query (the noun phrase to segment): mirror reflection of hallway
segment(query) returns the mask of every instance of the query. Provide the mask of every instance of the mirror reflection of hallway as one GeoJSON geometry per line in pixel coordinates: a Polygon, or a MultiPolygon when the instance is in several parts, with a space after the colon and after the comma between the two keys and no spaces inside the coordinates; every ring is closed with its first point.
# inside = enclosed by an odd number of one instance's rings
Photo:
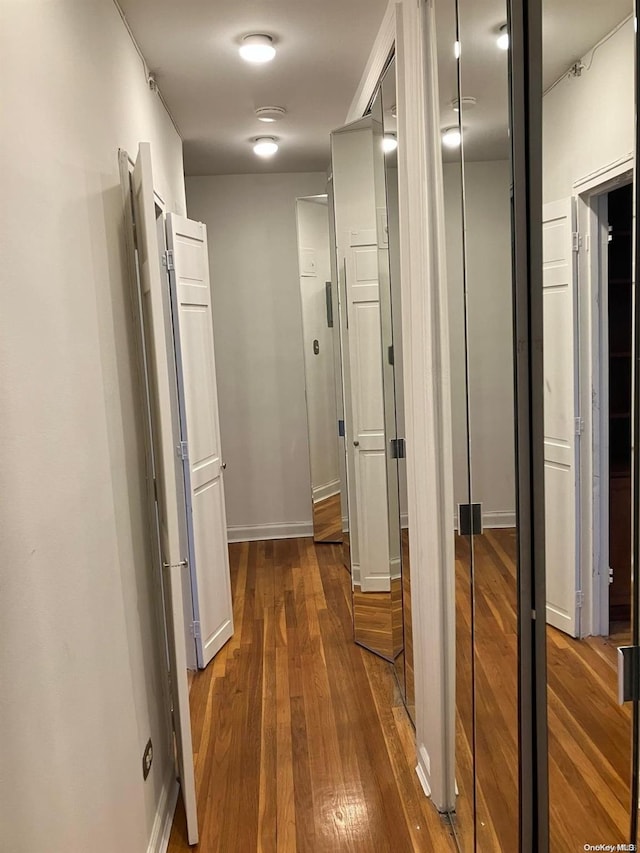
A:
{"type": "Polygon", "coordinates": [[[327,195],[298,198],[296,206],[300,287],[304,356],[305,380],[313,518],[313,537],[316,542],[341,543],[343,539],[343,501],[340,495],[345,494],[345,470],[341,434],[342,413],[340,369],[340,342],[334,314],[337,307],[337,293],[331,274],[328,208],[327,195]]]}

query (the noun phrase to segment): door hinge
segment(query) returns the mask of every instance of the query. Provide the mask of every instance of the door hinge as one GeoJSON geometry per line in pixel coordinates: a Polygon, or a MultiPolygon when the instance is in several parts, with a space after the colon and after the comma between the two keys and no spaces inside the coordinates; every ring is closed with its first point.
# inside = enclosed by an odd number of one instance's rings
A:
{"type": "Polygon", "coordinates": [[[394,361],[394,347],[395,346],[391,345],[388,348],[388,361],[389,365],[393,366],[395,362],[394,361]]]}
{"type": "Polygon", "coordinates": [[[176,452],[178,457],[182,460],[186,460],[188,457],[188,443],[182,440],[176,448],[176,452]]]}
{"type": "Polygon", "coordinates": [[[579,417],[574,420],[575,429],[574,431],[576,436],[579,436],[583,434],[584,426],[584,418],[579,417]]]}
{"type": "Polygon", "coordinates": [[[405,439],[403,438],[390,439],[390,457],[393,459],[398,459],[405,458],[406,452],[405,439]]]}
{"type": "Polygon", "coordinates": [[[579,609],[583,607],[584,603],[584,595],[583,591],[579,590],[580,591],[576,591],[576,608],[579,609]]]}
{"type": "Polygon", "coordinates": [[[201,638],[201,631],[200,622],[194,620],[191,625],[191,629],[194,639],[201,638]]]}
{"type": "Polygon", "coordinates": [[[165,261],[167,270],[175,270],[174,261],[174,255],[173,250],[167,250],[165,253],[165,261]]]}
{"type": "Polygon", "coordinates": [[[341,437],[345,437],[345,422],[343,419],[339,419],[338,422],[338,436],[341,437]]]}
{"type": "Polygon", "coordinates": [[[618,700],[619,704],[629,701],[640,699],[640,646],[624,646],[618,648],[618,700]]]}
{"type": "Polygon", "coordinates": [[[572,248],[573,252],[579,252],[581,240],[579,232],[572,232],[572,248]]]}
{"type": "Polygon", "coordinates": [[[154,500],[157,504],[158,500],[157,483],[157,482],[156,478],[153,478],[153,482],[154,500]]]}
{"type": "Polygon", "coordinates": [[[608,581],[609,585],[613,584],[614,578],[614,572],[613,568],[609,567],[608,572],[608,581]]]}

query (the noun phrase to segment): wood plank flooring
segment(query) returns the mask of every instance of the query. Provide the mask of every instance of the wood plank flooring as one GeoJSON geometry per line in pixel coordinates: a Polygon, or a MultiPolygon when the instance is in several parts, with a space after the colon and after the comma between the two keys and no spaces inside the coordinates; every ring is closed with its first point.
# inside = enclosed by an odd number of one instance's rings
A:
{"type": "Polygon", "coordinates": [[[313,503],[313,512],[314,538],[317,543],[341,543],[343,538],[342,525],[342,512],[341,493],[337,494],[313,503]]]}
{"type": "MultiPolygon", "coordinates": [[[[451,832],[423,794],[416,776],[413,731],[397,690],[392,665],[354,644],[351,617],[350,575],[344,570],[339,546],[317,545],[306,539],[231,545],[230,551],[234,601],[235,635],[205,671],[196,674],[192,682],[191,703],[200,832],[199,852],[248,853],[255,851],[355,851],[369,853],[454,850],[451,832]]],[[[183,809],[179,803],[169,845],[169,852],[187,851],[183,809]]]]}
{"type": "MultiPolygon", "coordinates": [[[[576,640],[549,626],[547,630],[550,791],[550,832],[552,853],[583,850],[584,844],[621,844],[628,840],[630,757],[630,709],[616,705],[616,646],[625,643],[624,634],[576,640]]],[[[515,566],[516,530],[489,530],[474,539],[475,590],[477,849],[481,851],[516,851],[518,844],[517,725],[517,659],[515,566]]],[[[468,541],[456,536],[457,656],[457,779],[460,792],[457,804],[456,828],[463,851],[473,851],[473,774],[472,757],[470,602],[468,541]]]]}

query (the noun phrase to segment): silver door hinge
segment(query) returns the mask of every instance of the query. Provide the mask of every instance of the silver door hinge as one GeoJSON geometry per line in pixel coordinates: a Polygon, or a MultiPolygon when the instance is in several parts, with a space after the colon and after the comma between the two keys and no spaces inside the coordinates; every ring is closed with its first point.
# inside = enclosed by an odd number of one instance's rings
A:
{"type": "Polygon", "coordinates": [[[393,459],[398,459],[405,458],[406,454],[406,447],[404,438],[390,439],[390,457],[393,459]]]}
{"type": "Polygon", "coordinates": [[[618,648],[618,700],[619,704],[629,701],[640,699],[640,646],[627,646],[618,648]]]}
{"type": "Polygon", "coordinates": [[[583,591],[579,590],[580,591],[576,591],[576,608],[582,608],[584,604],[584,595],[583,591]]]}
{"type": "Polygon", "coordinates": [[[578,252],[580,248],[581,240],[579,232],[572,232],[572,248],[573,252],[578,252]]]}
{"type": "Polygon", "coordinates": [[[185,441],[181,441],[176,448],[177,457],[185,461],[188,457],[188,443],[185,441]]]}
{"type": "Polygon", "coordinates": [[[172,564],[164,562],[162,563],[164,569],[177,568],[184,568],[188,567],[188,560],[183,560],[175,564],[172,564]]]}
{"type": "Polygon", "coordinates": [[[165,261],[167,270],[175,270],[174,261],[174,255],[173,250],[167,250],[165,253],[165,261]]]}
{"type": "Polygon", "coordinates": [[[194,639],[201,638],[201,631],[200,622],[194,620],[191,625],[191,629],[194,639]]]}
{"type": "Polygon", "coordinates": [[[584,419],[580,417],[575,419],[575,435],[578,436],[582,435],[584,428],[584,419]]]}

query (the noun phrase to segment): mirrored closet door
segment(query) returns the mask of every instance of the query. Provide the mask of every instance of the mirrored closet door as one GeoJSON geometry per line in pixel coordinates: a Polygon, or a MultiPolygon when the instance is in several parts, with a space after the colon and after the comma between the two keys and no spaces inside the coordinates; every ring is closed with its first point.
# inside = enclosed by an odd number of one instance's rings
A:
{"type": "Polygon", "coordinates": [[[634,64],[635,36],[632,0],[579,7],[570,0],[543,0],[543,122],[542,173],[543,191],[544,465],[546,533],[546,593],[550,830],[550,850],[561,851],[586,844],[625,844],[636,840],[637,790],[637,740],[632,733],[633,703],[618,703],[618,646],[638,645],[633,616],[632,538],[632,483],[634,291],[633,272],[634,127],[635,121],[634,64]]]}
{"type": "MultiPolygon", "coordinates": [[[[631,2],[581,5],[569,0],[546,0],[542,5],[542,273],[539,298],[544,361],[540,375],[532,374],[543,436],[531,452],[540,458],[544,479],[546,675],[548,754],[536,756],[543,777],[537,794],[549,799],[549,847],[554,851],[636,843],[638,794],[637,709],[619,693],[619,646],[638,646],[636,565],[638,500],[634,495],[634,436],[638,430],[633,367],[638,344],[634,303],[635,29],[631,2]]],[[[461,850],[516,850],[520,842],[519,771],[519,623],[528,624],[518,611],[520,535],[518,531],[516,441],[514,306],[513,157],[509,102],[511,61],[524,61],[512,55],[507,5],[492,1],[444,0],[436,5],[450,322],[457,554],[468,553],[468,574],[457,586],[457,801],[452,820],[461,850]],[[461,628],[468,615],[472,645],[461,628]],[[465,446],[469,457],[459,464],[465,446]]],[[[627,683],[639,669],[632,652],[627,652],[627,683]]]]}

